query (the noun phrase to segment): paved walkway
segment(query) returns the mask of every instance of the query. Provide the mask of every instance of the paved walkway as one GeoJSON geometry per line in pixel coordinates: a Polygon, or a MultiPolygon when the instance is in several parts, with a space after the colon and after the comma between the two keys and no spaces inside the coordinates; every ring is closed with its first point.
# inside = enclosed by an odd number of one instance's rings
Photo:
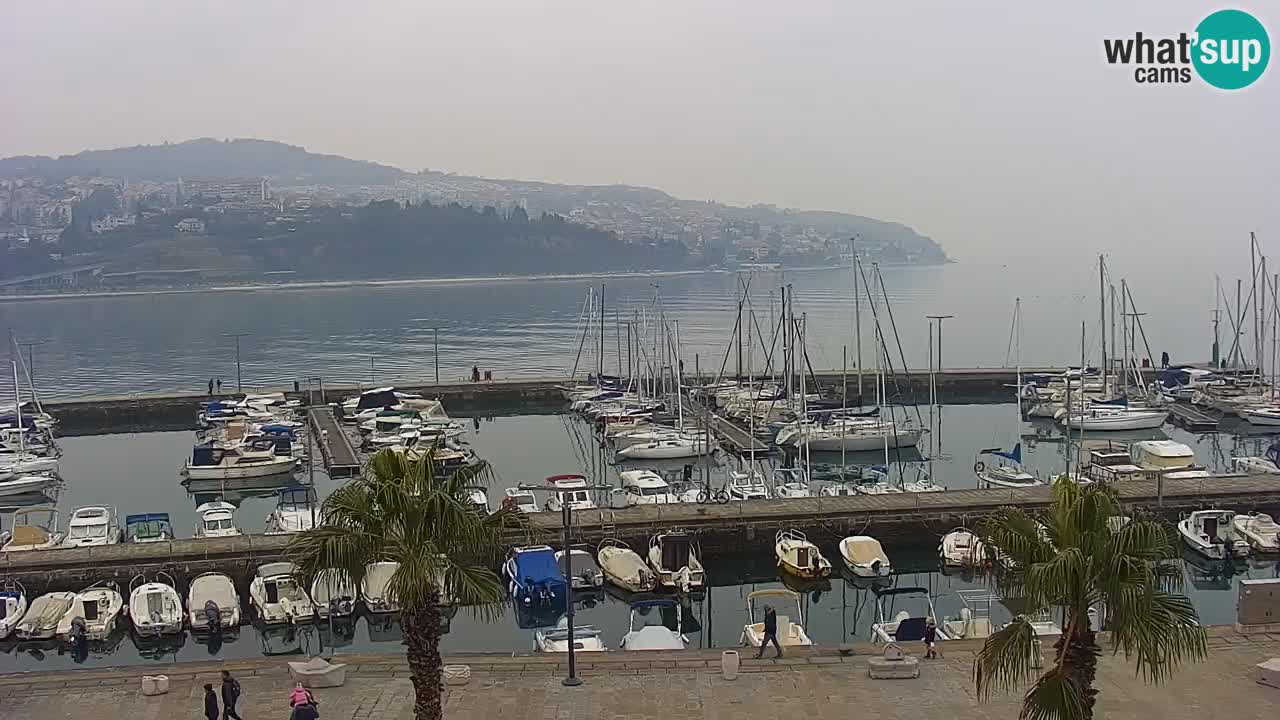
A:
{"type": "MultiPolygon", "coordinates": [[[[718,652],[690,652],[655,655],[613,653],[582,662],[583,687],[562,688],[563,663],[548,657],[470,656],[449,659],[468,663],[474,671],[469,685],[448,690],[446,716],[480,720],[662,720],[696,718],[719,720],[747,717],[847,718],[865,716],[892,720],[1017,718],[1018,696],[1002,696],[987,704],[977,703],[970,674],[976,642],[945,643],[945,659],[923,662],[921,676],[916,680],[876,681],[867,678],[865,646],[854,657],[842,658],[829,649],[776,661],[744,660],[743,672],[735,682],[720,678],[718,652]]],[[[282,659],[176,665],[170,669],[171,691],[163,697],[143,697],[138,692],[143,667],[0,676],[0,719],[58,720],[110,717],[131,720],[163,720],[200,717],[204,682],[216,683],[219,669],[230,669],[241,679],[244,694],[239,713],[249,720],[288,717],[286,694],[290,684],[282,659]]],[[[1104,655],[1098,677],[1100,718],[1176,720],[1231,716],[1232,720],[1273,720],[1280,709],[1280,691],[1254,682],[1253,665],[1280,652],[1280,634],[1243,636],[1215,629],[1207,662],[1185,669],[1169,683],[1156,687],[1145,685],[1122,659],[1104,655]]],[[[403,658],[387,655],[343,655],[353,668],[344,688],[316,690],[324,720],[396,720],[412,718],[412,691],[403,658]]]]}

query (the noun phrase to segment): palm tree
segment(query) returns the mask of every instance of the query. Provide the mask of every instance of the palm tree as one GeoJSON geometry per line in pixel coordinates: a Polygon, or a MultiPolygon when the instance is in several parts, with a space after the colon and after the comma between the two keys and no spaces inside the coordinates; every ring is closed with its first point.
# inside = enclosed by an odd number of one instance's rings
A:
{"type": "Polygon", "coordinates": [[[1102,613],[1115,653],[1123,652],[1149,683],[1165,681],[1180,664],[1205,658],[1206,639],[1193,604],[1180,593],[1182,570],[1167,561],[1175,554],[1166,525],[1152,519],[1135,519],[1120,527],[1121,508],[1113,490],[1101,485],[1082,486],[1061,477],[1053,486],[1054,503],[1045,514],[1036,518],[1017,508],[1001,508],[988,520],[983,535],[992,581],[1002,595],[1023,602],[1026,609],[1010,625],[988,637],[974,662],[974,677],[980,699],[987,700],[995,689],[1007,692],[1024,686],[1031,676],[1034,630],[1029,618],[1046,612],[1061,611],[1063,632],[1055,644],[1055,661],[1026,691],[1020,716],[1023,720],[1089,720],[1094,717],[1096,664],[1101,651],[1090,623],[1090,610],[1102,613]]]}
{"type": "Polygon", "coordinates": [[[416,459],[386,449],[371,457],[363,476],[334,491],[322,504],[320,525],[293,538],[287,552],[303,577],[310,578],[329,568],[347,576],[359,588],[369,564],[380,561],[398,562],[387,592],[398,605],[415,695],[414,711],[416,720],[437,720],[442,717],[442,664],[438,646],[443,632],[442,604],[464,605],[483,618],[492,620],[501,615],[506,587],[492,568],[499,565],[506,530],[527,525],[521,512],[503,508],[490,515],[478,510],[467,498],[468,487],[493,476],[486,462],[437,478],[433,448],[416,459]]]}

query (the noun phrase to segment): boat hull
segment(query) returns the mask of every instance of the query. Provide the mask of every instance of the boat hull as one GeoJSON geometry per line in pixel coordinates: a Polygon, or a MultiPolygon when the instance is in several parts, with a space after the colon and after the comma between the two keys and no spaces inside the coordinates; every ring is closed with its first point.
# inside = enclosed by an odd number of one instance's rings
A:
{"type": "Polygon", "coordinates": [[[253,463],[232,467],[208,466],[193,466],[188,464],[185,469],[186,476],[191,480],[241,479],[266,477],[291,472],[296,461],[292,458],[282,458],[276,461],[259,463],[253,463]]]}
{"type": "Polygon", "coordinates": [[[807,442],[808,449],[815,452],[865,452],[883,449],[886,445],[886,438],[889,449],[912,447],[917,445],[922,435],[921,431],[911,430],[885,435],[849,435],[841,437],[821,438],[810,438],[807,442]]]}
{"type": "Polygon", "coordinates": [[[1073,416],[1064,417],[1064,424],[1073,430],[1097,431],[1120,431],[1158,429],[1164,424],[1168,417],[1166,412],[1116,416],[1085,417],[1073,416]]]}

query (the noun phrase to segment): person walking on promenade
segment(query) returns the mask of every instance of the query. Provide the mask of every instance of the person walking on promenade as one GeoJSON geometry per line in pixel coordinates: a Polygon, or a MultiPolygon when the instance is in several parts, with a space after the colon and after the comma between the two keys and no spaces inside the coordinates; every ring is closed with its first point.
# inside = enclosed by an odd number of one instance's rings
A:
{"type": "Polygon", "coordinates": [[[222,677],[221,694],[224,708],[222,716],[223,720],[228,720],[233,717],[236,720],[242,720],[236,710],[236,705],[241,693],[240,683],[226,670],[222,670],[222,677]]]}
{"type": "Polygon", "coordinates": [[[770,606],[766,606],[764,618],[764,637],[756,657],[758,659],[762,657],[766,647],[771,642],[776,650],[775,658],[780,658],[782,655],[782,649],[777,636],[777,618],[775,610],[770,606]]]}
{"type": "Polygon", "coordinates": [[[219,720],[219,714],[220,714],[217,695],[214,691],[211,682],[204,685],[205,692],[204,699],[204,713],[207,720],[219,720]]]}

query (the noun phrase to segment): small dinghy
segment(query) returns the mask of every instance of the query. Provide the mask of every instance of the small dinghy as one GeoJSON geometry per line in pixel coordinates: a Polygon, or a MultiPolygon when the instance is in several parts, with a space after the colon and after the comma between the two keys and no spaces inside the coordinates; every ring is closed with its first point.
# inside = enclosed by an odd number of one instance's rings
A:
{"type": "Polygon", "coordinates": [[[592,591],[602,588],[604,581],[604,576],[596,561],[589,552],[577,549],[566,551],[562,550],[555,553],[556,562],[562,573],[567,577],[575,591],[592,591]]]}
{"type": "Polygon", "coordinates": [[[181,598],[176,590],[174,581],[167,573],[157,573],[153,581],[147,582],[143,575],[135,576],[130,583],[130,591],[128,603],[129,613],[135,631],[141,638],[181,633],[185,619],[181,598]]]}
{"type": "Polygon", "coordinates": [[[336,618],[351,616],[355,610],[357,595],[354,584],[345,573],[334,569],[327,569],[318,573],[312,583],[310,595],[317,616],[322,619],[332,616],[336,618]]]}
{"type": "Polygon", "coordinates": [[[1258,553],[1275,553],[1280,552],[1280,527],[1269,514],[1252,512],[1247,515],[1235,515],[1232,519],[1232,524],[1237,534],[1243,538],[1249,545],[1252,551],[1258,553]]]}
{"type": "Polygon", "coordinates": [[[187,605],[190,627],[194,633],[205,633],[220,629],[226,630],[238,628],[240,624],[240,601],[232,579],[221,573],[209,572],[200,575],[193,579],[189,588],[187,605]]]}
{"type": "Polygon", "coordinates": [[[14,630],[15,626],[21,621],[28,608],[28,600],[23,586],[17,580],[7,579],[0,585],[0,640],[7,638],[14,630]]]}
{"type": "Polygon", "coordinates": [[[966,528],[958,527],[943,536],[939,549],[939,556],[943,566],[956,567],[975,567],[985,562],[983,546],[977,535],[966,528]]]}
{"type": "Polygon", "coordinates": [[[115,628],[117,621],[124,609],[124,599],[113,584],[100,584],[88,588],[76,594],[71,606],[58,623],[57,632],[59,639],[66,641],[74,640],[78,619],[86,640],[95,641],[105,640],[115,628]]]}
{"type": "Polygon", "coordinates": [[[656,577],[640,555],[618,540],[608,539],[600,544],[597,550],[597,563],[606,579],[611,583],[627,591],[636,593],[651,591],[656,587],[656,577]]]}
{"type": "MultiPolygon", "coordinates": [[[[567,653],[569,649],[568,644],[568,637],[567,618],[561,618],[555,628],[540,630],[535,633],[535,651],[547,653],[567,653]]],[[[573,639],[573,648],[575,652],[607,652],[600,630],[590,625],[581,625],[574,628],[573,639]]]]}
{"type": "Polygon", "coordinates": [[[866,578],[888,578],[892,573],[890,562],[879,541],[870,536],[858,535],[844,538],[839,544],[839,551],[846,567],[854,576],[866,578]]]}
{"type": "Polygon", "coordinates": [[[777,636],[780,644],[787,647],[808,646],[813,644],[803,627],[803,619],[799,594],[787,589],[767,589],[751,592],[748,597],[748,606],[749,622],[745,625],[741,641],[744,646],[757,648],[761,647],[764,637],[764,609],[770,599],[795,605],[795,622],[788,616],[780,613],[776,614],[777,636]]]}
{"type": "Polygon", "coordinates": [[[807,540],[806,535],[796,530],[780,530],[775,537],[775,555],[778,566],[782,571],[801,579],[817,579],[829,577],[831,572],[831,564],[821,553],[815,544],[807,540]]]}
{"type": "Polygon", "coordinates": [[[306,622],[313,618],[312,603],[306,593],[296,580],[296,568],[292,563],[278,562],[261,565],[249,587],[250,601],[257,615],[258,621],[264,625],[283,624],[296,624],[306,622]]]}
{"type": "Polygon", "coordinates": [[[16,625],[13,632],[14,636],[22,640],[37,640],[54,638],[59,622],[70,608],[75,599],[75,592],[54,592],[39,596],[33,600],[22,618],[16,625]]]}

